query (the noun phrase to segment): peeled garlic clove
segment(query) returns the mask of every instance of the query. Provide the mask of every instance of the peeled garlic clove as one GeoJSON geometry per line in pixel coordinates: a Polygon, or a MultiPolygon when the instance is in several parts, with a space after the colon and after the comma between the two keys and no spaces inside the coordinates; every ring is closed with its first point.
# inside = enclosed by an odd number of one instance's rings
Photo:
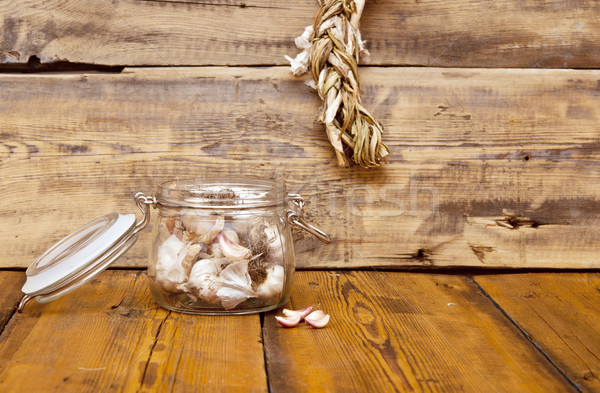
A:
{"type": "Polygon", "coordinates": [[[283,309],[282,312],[284,316],[289,317],[293,316],[300,315],[300,321],[304,320],[304,318],[312,312],[314,306],[310,306],[310,307],[300,310],[295,310],[283,309]]]}
{"type": "Polygon", "coordinates": [[[234,261],[244,260],[250,258],[251,254],[250,250],[240,245],[233,242],[227,237],[223,233],[219,233],[217,236],[221,250],[224,256],[234,261]]]}
{"type": "Polygon", "coordinates": [[[276,319],[279,324],[284,327],[289,328],[297,326],[300,321],[301,316],[298,314],[294,316],[285,317],[279,316],[275,316],[276,319]]]}
{"type": "Polygon", "coordinates": [[[327,313],[326,315],[322,310],[317,310],[307,315],[304,319],[305,322],[314,328],[322,328],[326,326],[329,321],[330,317],[327,313]]]}

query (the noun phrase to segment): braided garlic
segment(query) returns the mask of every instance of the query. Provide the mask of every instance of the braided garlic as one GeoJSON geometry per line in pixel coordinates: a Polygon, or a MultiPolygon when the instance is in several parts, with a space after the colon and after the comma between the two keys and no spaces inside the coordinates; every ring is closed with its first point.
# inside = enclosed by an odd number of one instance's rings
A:
{"type": "Polygon", "coordinates": [[[291,63],[292,73],[296,75],[304,74],[310,70],[314,81],[311,86],[316,89],[323,102],[318,118],[325,126],[329,140],[335,150],[339,166],[346,166],[350,164],[346,151],[351,152],[353,161],[364,167],[378,167],[390,152],[381,139],[383,127],[368,111],[362,104],[360,93],[358,70],[358,62],[360,54],[368,55],[358,29],[359,22],[364,6],[364,0],[325,0],[315,18],[314,25],[307,27],[302,35],[295,40],[296,46],[304,50],[294,58],[285,57],[291,63]]]}

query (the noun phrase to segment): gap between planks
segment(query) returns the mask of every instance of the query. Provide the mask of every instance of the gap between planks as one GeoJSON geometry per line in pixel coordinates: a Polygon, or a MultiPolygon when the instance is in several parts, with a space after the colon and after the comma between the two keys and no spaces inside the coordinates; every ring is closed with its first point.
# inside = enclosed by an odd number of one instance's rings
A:
{"type": "Polygon", "coordinates": [[[477,281],[475,277],[471,277],[474,284],[496,309],[500,311],[505,318],[509,320],[524,338],[550,363],[563,378],[579,392],[584,392],[568,375],[566,371],[561,369],[555,361],[551,357],[527,332],[512,316],[493,299],[477,281]]]}
{"type": "MultiPolygon", "coordinates": [[[[542,349],[542,348],[515,319],[489,295],[473,276],[461,275],[454,274],[453,276],[467,278],[471,280],[481,293],[501,314],[505,318],[511,323],[526,340],[529,344],[533,346],[566,381],[573,387],[579,391],[583,390],[569,377],[567,372],[559,367],[549,354],[542,349]]],[[[0,330],[4,331],[6,325],[15,314],[16,309],[16,305],[21,295],[19,290],[23,280],[24,276],[21,271],[0,271],[0,282],[7,281],[14,284],[8,286],[7,295],[2,298],[3,303],[2,308],[3,311],[7,309],[6,305],[9,305],[8,311],[1,315],[2,326],[0,326],[0,330]]],[[[271,374],[269,367],[268,356],[265,337],[265,314],[260,314],[261,343],[267,388],[271,391],[271,374]]],[[[170,311],[162,320],[154,336],[154,340],[150,350],[140,382],[140,387],[143,387],[147,369],[152,357],[153,350],[156,346],[163,326],[171,314],[170,311]]],[[[266,315],[271,318],[272,312],[266,315]]],[[[331,271],[332,274],[338,274],[334,271],[331,271]]],[[[352,273],[347,270],[346,273],[352,273]]],[[[311,274],[307,272],[303,274],[311,274]]]]}

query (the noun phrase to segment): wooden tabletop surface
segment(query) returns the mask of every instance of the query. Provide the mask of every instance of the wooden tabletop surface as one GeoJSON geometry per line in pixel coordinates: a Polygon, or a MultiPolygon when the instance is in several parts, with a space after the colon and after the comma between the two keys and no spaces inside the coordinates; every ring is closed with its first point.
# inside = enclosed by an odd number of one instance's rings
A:
{"type": "Polygon", "coordinates": [[[600,272],[482,273],[485,268],[597,269],[600,249],[600,22],[597,0],[568,2],[464,0],[368,1],[360,24],[371,55],[370,64],[361,63],[360,76],[364,105],[385,125],[384,141],[390,148],[389,164],[377,171],[338,167],[323,126],[314,122],[321,102],[302,79],[291,76],[285,56],[298,53],[293,41],[313,20],[320,2],[263,0],[40,1],[0,1],[0,205],[2,253],[0,263],[0,392],[134,392],[139,391],[216,392],[527,392],[600,391],[600,272]],[[202,175],[285,179],[289,192],[302,194],[307,201],[306,218],[333,237],[327,248],[311,237],[295,233],[298,272],[289,307],[318,306],[331,315],[330,325],[319,330],[303,326],[284,330],[275,321],[276,312],[244,316],[192,316],[167,311],[156,306],[144,276],[151,231],[141,234],[139,242],[108,272],[51,304],[29,303],[23,313],[15,313],[25,276],[23,268],[60,238],[103,213],[135,211],[132,197],[138,190],[151,194],[163,180],[202,175]],[[454,266],[480,273],[439,274],[454,266]],[[415,267],[435,269],[439,273],[399,271],[415,267]]]}
{"type": "Polygon", "coordinates": [[[111,270],[57,301],[47,304],[29,303],[22,314],[15,312],[25,274],[21,271],[0,271],[0,284],[5,293],[0,299],[0,392],[222,391],[263,392],[420,392],[424,391],[515,392],[600,391],[600,273],[525,273],[468,275],[372,271],[297,271],[289,306],[296,309],[315,304],[331,315],[331,322],[323,330],[302,326],[290,329],[281,328],[275,321],[276,312],[243,316],[199,316],[180,314],[159,308],[150,295],[144,270],[111,270]]]}

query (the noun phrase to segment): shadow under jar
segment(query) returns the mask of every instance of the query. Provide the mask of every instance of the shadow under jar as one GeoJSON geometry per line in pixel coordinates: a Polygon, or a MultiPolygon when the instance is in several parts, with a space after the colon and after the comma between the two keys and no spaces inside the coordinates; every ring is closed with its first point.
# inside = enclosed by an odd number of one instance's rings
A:
{"type": "Polygon", "coordinates": [[[284,304],[289,298],[295,266],[295,259],[290,224],[299,225],[312,232],[323,240],[328,241],[327,235],[302,221],[299,215],[303,202],[302,197],[286,194],[283,183],[272,181],[240,179],[231,180],[217,179],[210,180],[182,179],[161,184],[156,195],[156,206],[160,215],[154,227],[153,240],[149,257],[148,274],[151,290],[158,304],[164,308],[180,312],[203,314],[243,314],[260,312],[274,309],[284,304]]]}

